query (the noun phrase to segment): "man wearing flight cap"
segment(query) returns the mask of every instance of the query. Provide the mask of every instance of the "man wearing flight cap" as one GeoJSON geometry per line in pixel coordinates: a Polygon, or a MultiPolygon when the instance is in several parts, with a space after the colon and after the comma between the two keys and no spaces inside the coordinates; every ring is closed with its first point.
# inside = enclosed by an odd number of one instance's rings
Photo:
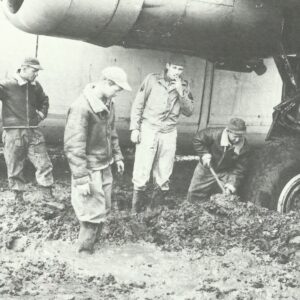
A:
{"type": "Polygon", "coordinates": [[[119,146],[118,137],[115,126],[115,112],[113,98],[123,90],[132,91],[127,81],[127,76],[123,69],[116,67],[107,67],[102,72],[101,78],[96,82],[87,85],[82,93],[77,100],[73,103],[68,112],[64,138],[64,149],[69,162],[72,175],[72,188],[71,201],[76,215],[80,222],[80,230],[78,240],[78,251],[92,252],[97,235],[101,230],[107,214],[110,210],[111,206],[111,193],[113,180],[111,170],[111,165],[115,162],[118,173],[123,174],[124,168],[123,157],[119,146]]]}
{"type": "Polygon", "coordinates": [[[209,128],[199,131],[194,138],[194,148],[200,159],[198,164],[194,172],[190,185],[188,193],[188,201],[195,202],[203,200],[208,200],[211,194],[221,191],[217,183],[215,178],[212,174],[210,168],[213,168],[223,183],[226,194],[235,194],[240,186],[246,174],[249,161],[249,146],[245,137],[246,131],[246,125],[243,119],[237,118],[232,118],[229,122],[226,128],[209,128]]]}
{"type": "Polygon", "coordinates": [[[6,79],[0,81],[0,98],[2,102],[2,112],[3,132],[2,139],[4,146],[4,155],[7,166],[8,179],[10,188],[13,190],[16,202],[24,202],[23,194],[26,182],[23,172],[25,160],[27,156],[36,169],[36,179],[41,191],[42,195],[37,201],[37,204],[45,204],[59,209],[63,209],[63,205],[55,202],[52,193],[53,178],[52,171],[52,164],[47,153],[45,142],[42,132],[38,128],[39,122],[47,117],[49,105],[49,100],[42,87],[36,79],[40,70],[42,70],[39,60],[33,57],[26,57],[22,62],[17,72],[12,78],[6,79]]]}
{"type": "Polygon", "coordinates": [[[134,213],[139,212],[147,205],[151,212],[164,203],[165,196],[169,189],[169,179],[172,173],[176,149],[177,132],[176,127],[180,113],[188,117],[192,115],[193,109],[193,98],[187,81],[182,78],[185,65],[185,61],[183,56],[178,54],[173,54],[170,57],[165,69],[162,73],[150,74],[146,77],[140,88],[132,105],[130,131],[131,129],[131,141],[136,144],[136,148],[133,175],[133,182],[134,186],[132,204],[132,210],[134,213]],[[151,174],[152,171],[155,187],[150,201],[145,201],[145,190],[151,174]]]}

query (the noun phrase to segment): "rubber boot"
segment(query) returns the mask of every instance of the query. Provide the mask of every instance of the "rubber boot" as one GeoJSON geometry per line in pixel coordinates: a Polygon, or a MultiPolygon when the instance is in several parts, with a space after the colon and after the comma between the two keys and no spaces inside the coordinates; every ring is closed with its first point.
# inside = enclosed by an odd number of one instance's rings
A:
{"type": "Polygon", "coordinates": [[[14,194],[14,199],[16,203],[17,204],[24,203],[24,192],[19,190],[13,190],[14,194]]]}
{"type": "Polygon", "coordinates": [[[102,222],[98,224],[98,228],[96,236],[96,240],[94,241],[98,241],[101,237],[102,230],[104,226],[104,223],[102,222]]]}
{"type": "Polygon", "coordinates": [[[94,249],[94,245],[97,237],[97,235],[99,224],[92,223],[88,222],[80,222],[80,229],[78,239],[78,252],[86,252],[92,254],[94,249]]]}
{"type": "Polygon", "coordinates": [[[147,212],[158,213],[161,211],[162,207],[165,203],[165,198],[167,191],[163,191],[158,187],[154,189],[152,195],[150,205],[147,210],[149,211],[147,212]]]}
{"type": "Polygon", "coordinates": [[[51,186],[47,187],[42,187],[41,185],[40,190],[42,195],[41,198],[43,199],[41,199],[43,203],[51,208],[61,210],[62,210],[66,207],[61,203],[57,202],[54,196],[52,191],[52,187],[51,186]]]}
{"type": "Polygon", "coordinates": [[[139,213],[143,210],[144,206],[145,198],[145,191],[139,190],[133,190],[132,207],[132,213],[139,213]]]}

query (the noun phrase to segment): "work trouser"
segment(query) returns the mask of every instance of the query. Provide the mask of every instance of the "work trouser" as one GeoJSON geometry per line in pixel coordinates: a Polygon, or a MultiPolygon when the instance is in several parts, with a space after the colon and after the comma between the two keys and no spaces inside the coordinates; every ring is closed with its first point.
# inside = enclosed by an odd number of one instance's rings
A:
{"type": "Polygon", "coordinates": [[[148,182],[152,171],[155,184],[162,190],[169,190],[169,179],[172,173],[175,157],[176,147],[177,131],[175,127],[173,131],[165,133],[160,132],[156,129],[149,126],[141,126],[141,139],[140,143],[136,145],[135,159],[133,173],[133,182],[135,190],[145,190],[147,182],[148,182]]]}
{"type": "MultiPolygon", "coordinates": [[[[211,195],[215,193],[220,193],[222,192],[215,179],[208,168],[205,167],[199,162],[195,169],[190,185],[188,191],[187,200],[193,202],[199,201],[208,200],[211,195]]],[[[222,173],[218,173],[218,177],[224,182],[226,183],[229,175],[223,172],[222,173]]]]}
{"type": "Polygon", "coordinates": [[[53,167],[47,152],[45,140],[40,130],[36,128],[30,128],[26,129],[20,128],[15,129],[4,129],[2,137],[4,148],[4,155],[7,167],[9,185],[12,190],[18,190],[22,191],[25,190],[25,185],[26,181],[23,172],[26,157],[28,157],[36,169],[36,180],[39,185],[47,187],[53,185],[53,178],[52,171],[53,167]]]}
{"type": "Polygon", "coordinates": [[[101,170],[89,170],[90,183],[90,195],[84,196],[80,194],[75,183],[75,180],[72,180],[72,185],[71,200],[75,213],[80,222],[100,223],[105,221],[106,215],[110,212],[111,208],[111,195],[113,179],[110,165],[106,168],[101,170]]]}

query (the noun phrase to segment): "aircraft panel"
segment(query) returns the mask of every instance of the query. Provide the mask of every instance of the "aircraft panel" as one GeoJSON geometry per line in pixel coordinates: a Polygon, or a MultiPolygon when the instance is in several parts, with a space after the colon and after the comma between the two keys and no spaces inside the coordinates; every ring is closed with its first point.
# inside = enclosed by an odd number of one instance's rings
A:
{"type": "MultiPolygon", "coordinates": [[[[122,92],[116,99],[117,126],[122,132],[122,143],[129,144],[129,133],[130,111],[132,102],[141,83],[147,74],[161,72],[168,60],[170,53],[166,52],[151,50],[140,50],[126,49],[119,47],[104,48],[76,41],[46,37],[40,37],[39,44],[39,58],[44,65],[45,69],[39,76],[44,87],[50,98],[50,113],[56,121],[47,120],[43,125],[52,127],[53,136],[48,134],[45,136],[51,141],[57,139],[62,140],[62,130],[60,129],[64,124],[64,117],[70,104],[74,101],[88,82],[97,80],[101,74],[101,70],[105,67],[111,65],[117,65],[123,68],[128,73],[129,81],[133,89],[132,93],[126,92],[122,92]]],[[[205,61],[197,57],[191,57],[185,56],[186,64],[185,73],[185,77],[190,83],[195,100],[195,111],[192,117],[189,118],[182,116],[180,120],[179,129],[180,143],[186,147],[190,147],[192,138],[198,127],[200,110],[202,98],[205,68],[205,61]],[[181,137],[185,140],[182,142],[181,137]]]]}
{"type": "Polygon", "coordinates": [[[272,108],[281,101],[282,82],[272,58],[265,61],[267,67],[267,71],[263,76],[258,76],[253,73],[242,73],[220,70],[215,70],[213,86],[212,92],[211,107],[209,119],[209,126],[217,126],[225,124],[233,116],[238,116],[245,119],[249,127],[249,132],[259,132],[264,134],[267,132],[272,120],[272,108]]]}

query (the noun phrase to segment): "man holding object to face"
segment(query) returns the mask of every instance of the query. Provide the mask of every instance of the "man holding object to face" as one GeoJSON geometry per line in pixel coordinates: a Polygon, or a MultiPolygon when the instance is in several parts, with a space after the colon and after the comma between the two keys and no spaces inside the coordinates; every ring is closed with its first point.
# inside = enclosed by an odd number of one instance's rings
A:
{"type": "Polygon", "coordinates": [[[134,213],[139,212],[143,209],[145,204],[152,210],[156,208],[163,203],[166,192],[169,190],[169,178],[172,173],[175,156],[177,133],[176,126],[181,113],[187,116],[191,116],[193,111],[193,98],[187,81],[183,79],[183,73],[185,65],[185,61],[182,55],[173,54],[166,65],[165,70],[159,74],[149,74],[145,79],[140,88],[132,105],[130,131],[131,129],[131,141],[136,144],[136,149],[133,176],[133,182],[134,186],[132,204],[132,210],[134,213]],[[150,202],[145,203],[145,193],[146,186],[151,174],[152,170],[155,187],[150,202]]]}

